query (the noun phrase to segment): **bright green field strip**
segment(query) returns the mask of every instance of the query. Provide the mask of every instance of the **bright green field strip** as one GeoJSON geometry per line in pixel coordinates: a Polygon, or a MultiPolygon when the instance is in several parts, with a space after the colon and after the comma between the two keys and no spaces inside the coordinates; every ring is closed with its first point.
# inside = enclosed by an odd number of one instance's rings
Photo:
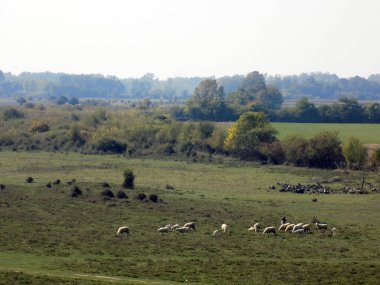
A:
{"type": "Polygon", "coordinates": [[[288,135],[298,134],[303,136],[309,138],[318,133],[324,131],[339,131],[339,136],[343,142],[352,136],[359,138],[362,142],[367,144],[376,143],[380,143],[380,124],[334,124],[312,123],[273,123],[273,125],[279,132],[278,137],[281,139],[288,135]]]}

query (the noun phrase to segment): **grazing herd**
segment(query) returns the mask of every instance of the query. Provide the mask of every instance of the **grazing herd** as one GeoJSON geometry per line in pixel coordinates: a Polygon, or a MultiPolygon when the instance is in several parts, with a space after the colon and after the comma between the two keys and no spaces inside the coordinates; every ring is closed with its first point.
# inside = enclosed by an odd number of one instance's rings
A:
{"type": "MultiPolygon", "coordinates": [[[[281,220],[280,225],[276,232],[276,227],[272,226],[265,227],[262,234],[266,236],[270,234],[275,235],[280,232],[297,234],[299,235],[304,234],[310,234],[312,229],[311,224],[305,223],[292,223],[286,222],[286,218],[284,216],[281,220]]],[[[175,232],[184,234],[192,231],[196,231],[196,226],[195,222],[189,222],[181,226],[178,224],[173,225],[169,224],[163,227],[158,228],[157,231],[162,234],[167,234],[170,232],[175,232]]],[[[213,231],[212,236],[219,237],[222,233],[226,233],[228,227],[227,224],[223,223],[220,228],[213,231]]],[[[124,234],[128,236],[130,233],[128,226],[123,226],[117,229],[117,235],[124,234]]],[[[316,222],[315,226],[318,231],[322,230],[327,231],[328,229],[328,224],[324,223],[316,222]]],[[[248,231],[259,232],[261,227],[260,223],[256,223],[247,229],[248,231]]],[[[336,234],[336,229],[334,226],[331,230],[332,235],[335,236],[336,234]]]]}

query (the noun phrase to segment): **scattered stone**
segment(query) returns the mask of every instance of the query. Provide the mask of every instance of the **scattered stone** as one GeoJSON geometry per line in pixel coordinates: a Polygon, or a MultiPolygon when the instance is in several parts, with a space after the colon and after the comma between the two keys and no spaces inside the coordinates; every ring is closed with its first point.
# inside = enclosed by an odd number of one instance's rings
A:
{"type": "Polygon", "coordinates": [[[114,193],[110,190],[108,189],[106,189],[102,191],[101,194],[103,197],[104,198],[108,199],[113,198],[115,197],[114,193]]]}
{"type": "Polygon", "coordinates": [[[150,194],[149,196],[149,200],[155,203],[160,202],[158,201],[162,201],[161,200],[158,195],[154,194],[150,194]]]}
{"type": "Polygon", "coordinates": [[[140,200],[141,201],[146,200],[147,196],[143,193],[138,194],[136,195],[136,199],[140,200]]]}
{"type": "Polygon", "coordinates": [[[117,198],[120,199],[126,199],[128,198],[126,194],[123,190],[119,190],[116,195],[117,198]]]}
{"type": "Polygon", "coordinates": [[[50,182],[49,181],[46,185],[47,188],[52,188],[52,183],[50,182]]]}
{"type": "Polygon", "coordinates": [[[5,189],[5,185],[4,184],[0,184],[0,190],[4,190],[5,189]]]}
{"type": "Polygon", "coordinates": [[[55,182],[54,180],[52,184],[54,185],[58,185],[62,182],[61,181],[60,179],[56,179],[55,182]]]}
{"type": "Polygon", "coordinates": [[[101,185],[103,188],[110,188],[110,187],[109,183],[105,182],[102,182],[101,185]]]}

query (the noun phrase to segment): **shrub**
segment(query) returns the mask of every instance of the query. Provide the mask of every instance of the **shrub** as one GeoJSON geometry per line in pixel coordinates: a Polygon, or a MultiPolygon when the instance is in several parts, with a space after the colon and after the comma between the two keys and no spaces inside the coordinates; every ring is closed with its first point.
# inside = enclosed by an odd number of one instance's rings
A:
{"type": "Polygon", "coordinates": [[[31,125],[29,126],[28,131],[31,133],[37,133],[48,132],[50,128],[48,122],[44,120],[40,120],[38,121],[33,121],[31,125]]]}
{"type": "Polygon", "coordinates": [[[144,193],[139,193],[141,194],[136,195],[136,199],[140,200],[141,201],[145,200],[147,197],[144,193]]]}
{"type": "Polygon", "coordinates": [[[76,198],[74,197],[78,197],[82,195],[82,191],[80,190],[78,186],[74,185],[73,187],[72,185],[71,192],[70,196],[76,198]]]}
{"type": "Polygon", "coordinates": [[[134,187],[134,181],[135,177],[133,171],[130,169],[126,169],[123,174],[124,177],[124,181],[122,185],[125,188],[133,189],[134,187]]]}
{"type": "Polygon", "coordinates": [[[266,161],[270,163],[277,164],[281,164],[283,163],[285,159],[285,155],[280,142],[274,142],[270,144],[266,143],[260,145],[259,150],[261,154],[266,161]]]}
{"type": "Polygon", "coordinates": [[[26,180],[27,183],[33,183],[34,181],[33,177],[27,177],[26,180]]]}
{"type": "Polygon", "coordinates": [[[4,120],[19,119],[24,117],[24,113],[15,108],[10,107],[10,108],[5,109],[3,113],[3,118],[4,120]]]}
{"type": "Polygon", "coordinates": [[[308,142],[306,139],[299,135],[292,135],[285,137],[281,143],[284,151],[286,161],[296,166],[306,166],[307,164],[307,156],[306,151],[308,147],[308,142]]]}
{"type": "Polygon", "coordinates": [[[126,194],[123,190],[119,190],[116,195],[117,198],[120,199],[126,199],[128,198],[126,194]]]}
{"type": "Polygon", "coordinates": [[[160,201],[160,199],[158,195],[154,194],[150,194],[149,196],[149,200],[155,203],[158,203],[156,202],[160,201]]]}
{"type": "Polygon", "coordinates": [[[339,138],[337,132],[321,132],[310,139],[307,151],[308,166],[312,167],[323,168],[335,168],[339,166],[344,160],[341,147],[341,142],[339,138]]]}
{"type": "Polygon", "coordinates": [[[94,144],[94,149],[98,151],[112,153],[123,153],[126,151],[127,147],[127,145],[116,140],[111,138],[103,138],[98,141],[98,142],[94,144]]]}
{"type": "Polygon", "coordinates": [[[352,137],[348,139],[348,140],[344,145],[342,149],[343,154],[345,158],[347,165],[351,168],[355,165],[359,166],[359,167],[363,166],[367,158],[367,148],[361,143],[359,139],[352,137]]]}
{"type": "Polygon", "coordinates": [[[101,194],[104,198],[114,198],[115,196],[113,192],[109,189],[106,189],[102,191],[101,194]]]}

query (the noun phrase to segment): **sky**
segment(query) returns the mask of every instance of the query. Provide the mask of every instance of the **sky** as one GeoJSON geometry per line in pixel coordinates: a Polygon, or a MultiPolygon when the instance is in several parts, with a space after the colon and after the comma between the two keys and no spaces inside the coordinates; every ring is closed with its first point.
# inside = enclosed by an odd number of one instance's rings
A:
{"type": "Polygon", "coordinates": [[[0,70],[17,74],[24,71],[37,72],[94,73],[124,77],[140,77],[147,73],[154,73],[156,77],[163,79],[176,76],[221,76],[247,73],[255,70],[272,75],[286,75],[317,71],[335,73],[342,77],[361,76],[365,77],[380,72],[380,0],[186,0],[0,0],[0,70]]]}

